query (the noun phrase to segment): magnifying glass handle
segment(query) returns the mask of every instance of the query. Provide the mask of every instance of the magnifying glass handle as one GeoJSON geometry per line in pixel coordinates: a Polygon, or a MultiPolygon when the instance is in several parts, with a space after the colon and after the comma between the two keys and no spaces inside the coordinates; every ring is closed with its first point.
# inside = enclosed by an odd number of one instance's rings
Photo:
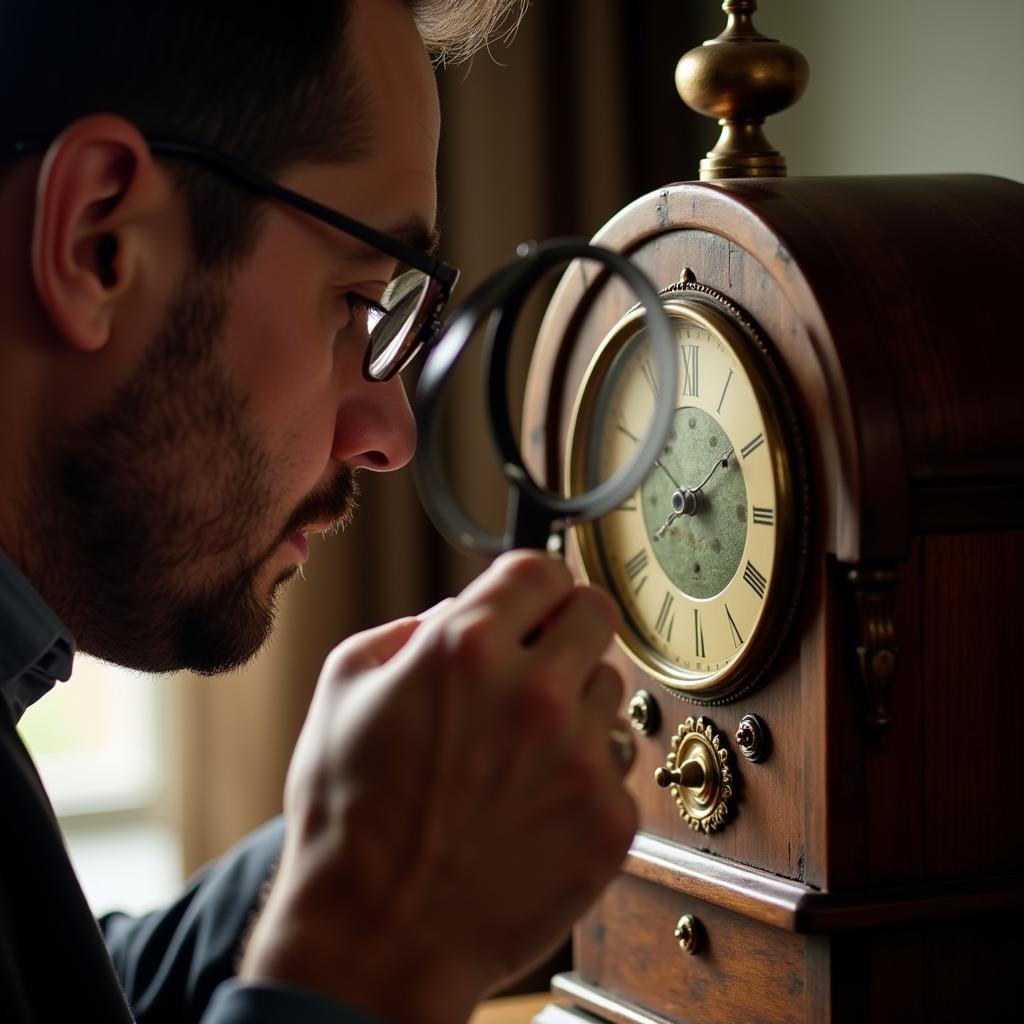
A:
{"type": "Polygon", "coordinates": [[[527,492],[514,486],[514,477],[522,471],[517,467],[507,464],[505,471],[513,483],[509,493],[505,540],[505,548],[547,550],[549,540],[555,525],[550,508],[546,508],[533,500],[527,492]]]}

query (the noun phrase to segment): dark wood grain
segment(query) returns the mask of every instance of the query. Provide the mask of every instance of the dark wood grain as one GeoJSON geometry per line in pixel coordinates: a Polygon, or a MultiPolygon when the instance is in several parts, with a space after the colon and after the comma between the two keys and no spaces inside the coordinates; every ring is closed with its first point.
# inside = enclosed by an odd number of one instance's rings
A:
{"type": "Polygon", "coordinates": [[[625,999],[654,1014],[681,1021],[758,1019],[771,1006],[772,1020],[793,1024],[806,1018],[805,938],[743,918],[695,898],[664,890],[648,882],[623,875],[606,892],[595,909],[580,924],[580,954],[575,968],[583,981],[620,993],[625,999]],[[672,932],[682,914],[693,914],[700,923],[700,942],[695,955],[683,953],[672,932]]]}
{"type": "Polygon", "coordinates": [[[1018,738],[1024,717],[1024,673],[1020,653],[1024,604],[1024,532],[926,537],[923,560],[923,673],[922,716],[926,724],[922,769],[925,815],[925,876],[933,880],[1021,871],[1024,864],[1024,763],[1018,738]]]}

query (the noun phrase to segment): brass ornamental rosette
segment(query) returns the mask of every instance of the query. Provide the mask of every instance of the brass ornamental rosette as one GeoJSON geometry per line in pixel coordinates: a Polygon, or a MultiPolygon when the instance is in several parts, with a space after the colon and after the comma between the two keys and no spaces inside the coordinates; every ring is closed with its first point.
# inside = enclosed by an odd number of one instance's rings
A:
{"type": "Polygon", "coordinates": [[[691,717],[679,726],[671,742],[671,747],[664,766],[655,770],[655,780],[660,787],[668,788],[677,805],[681,819],[694,830],[708,834],[724,827],[733,793],[728,748],[711,723],[700,717],[695,720],[691,717]]]}

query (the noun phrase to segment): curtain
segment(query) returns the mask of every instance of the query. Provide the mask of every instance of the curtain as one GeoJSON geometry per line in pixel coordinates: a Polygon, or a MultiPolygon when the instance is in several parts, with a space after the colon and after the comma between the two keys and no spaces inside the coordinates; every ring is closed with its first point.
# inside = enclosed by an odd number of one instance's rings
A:
{"type": "MultiPolygon", "coordinates": [[[[455,301],[513,254],[520,241],[566,235],[589,236],[633,198],[673,181],[696,177],[698,160],[714,143],[716,127],[685,108],[674,90],[674,66],[684,51],[719,32],[723,21],[715,4],[678,0],[538,0],[530,10],[514,40],[477,56],[471,64],[438,71],[444,121],[439,165],[441,254],[464,271],[455,301]]],[[[347,634],[402,615],[414,613],[461,589],[483,566],[450,550],[422,514],[409,471],[390,474],[361,473],[361,514],[343,536],[315,540],[305,579],[293,582],[282,602],[278,630],[265,652],[246,669],[224,678],[183,680],[181,720],[181,815],[186,867],[190,872],[279,810],[285,769],[324,657],[347,634]]],[[[468,352],[446,399],[446,455],[453,487],[482,524],[500,529],[505,498],[483,421],[478,357],[468,352]]],[[[527,315],[515,352],[515,381],[524,382],[531,333],[543,310],[543,292],[527,315]]]]}

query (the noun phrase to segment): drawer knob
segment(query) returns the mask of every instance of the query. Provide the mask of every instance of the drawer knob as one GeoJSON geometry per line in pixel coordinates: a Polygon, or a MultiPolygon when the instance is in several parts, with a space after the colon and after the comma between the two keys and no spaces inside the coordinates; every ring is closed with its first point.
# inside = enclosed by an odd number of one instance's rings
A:
{"type": "Polygon", "coordinates": [[[674,932],[675,937],[678,941],[680,948],[689,955],[695,954],[698,950],[699,938],[699,923],[693,915],[685,914],[679,919],[674,932]]]}
{"type": "Polygon", "coordinates": [[[729,813],[729,805],[733,795],[729,751],[722,737],[715,732],[711,723],[701,717],[696,720],[689,718],[680,726],[672,738],[671,749],[664,764],[655,770],[654,779],[661,788],[668,788],[677,805],[680,817],[694,830],[708,834],[722,828],[729,813]]]}

